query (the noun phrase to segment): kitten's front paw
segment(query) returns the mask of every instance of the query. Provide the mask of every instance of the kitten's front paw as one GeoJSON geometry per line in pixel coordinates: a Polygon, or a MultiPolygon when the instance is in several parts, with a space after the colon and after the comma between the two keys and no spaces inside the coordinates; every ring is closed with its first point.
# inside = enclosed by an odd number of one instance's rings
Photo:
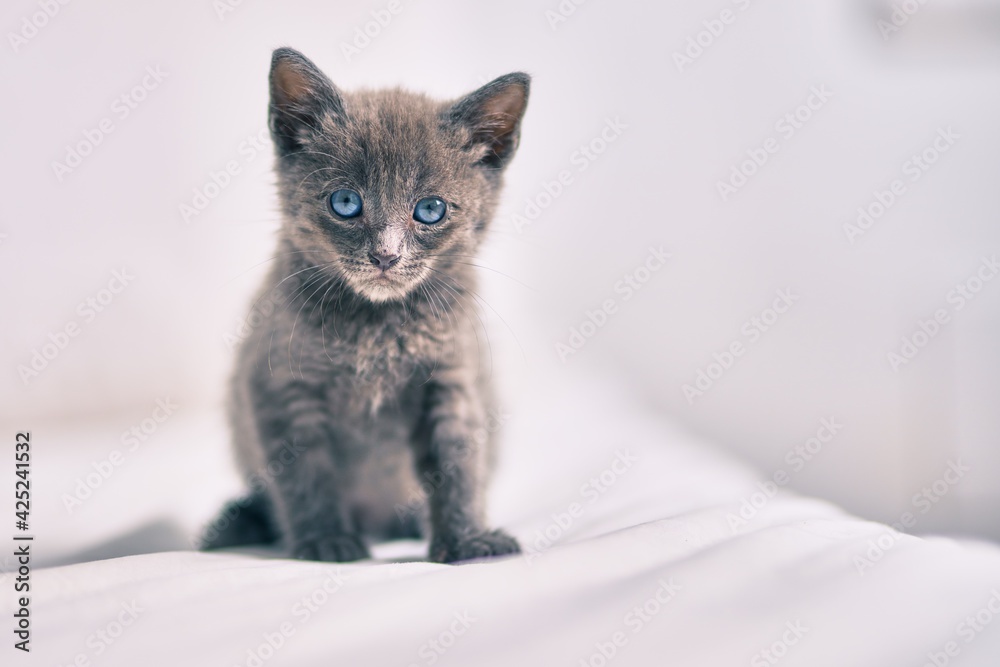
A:
{"type": "Polygon", "coordinates": [[[292,556],[299,559],[329,562],[345,562],[366,559],[370,557],[369,551],[359,537],[355,535],[344,533],[297,540],[292,549],[292,556]]]}
{"type": "Polygon", "coordinates": [[[431,544],[430,555],[432,560],[444,563],[452,563],[474,559],[521,553],[518,542],[512,537],[500,530],[479,533],[449,541],[435,539],[431,544]]]}

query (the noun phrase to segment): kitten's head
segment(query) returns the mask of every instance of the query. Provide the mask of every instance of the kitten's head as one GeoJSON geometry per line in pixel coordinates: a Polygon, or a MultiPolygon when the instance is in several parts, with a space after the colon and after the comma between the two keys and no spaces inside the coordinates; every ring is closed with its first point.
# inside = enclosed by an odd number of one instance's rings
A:
{"type": "Polygon", "coordinates": [[[276,148],[281,201],[285,217],[284,235],[298,255],[338,276],[359,295],[375,303],[401,299],[431,275],[447,273],[449,266],[469,264],[496,206],[503,170],[517,149],[520,124],[528,99],[529,77],[522,73],[506,74],[457,101],[443,103],[399,90],[341,93],[310,60],[292,49],[282,48],[274,51],[271,67],[269,125],[276,148]]]}

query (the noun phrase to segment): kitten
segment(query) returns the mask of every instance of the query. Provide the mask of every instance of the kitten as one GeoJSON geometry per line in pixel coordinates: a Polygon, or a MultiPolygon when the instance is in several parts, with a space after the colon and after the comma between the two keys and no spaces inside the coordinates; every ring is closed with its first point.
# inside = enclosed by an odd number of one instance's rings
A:
{"type": "Polygon", "coordinates": [[[504,169],[516,151],[531,80],[524,73],[508,73],[455,102],[443,103],[399,90],[341,93],[312,62],[291,48],[275,50],[271,64],[269,124],[274,146],[283,220],[274,267],[259,302],[279,306],[256,311],[269,313],[239,349],[229,408],[238,461],[253,490],[251,497],[230,504],[206,534],[204,548],[283,540],[294,557],[325,561],[350,561],[368,557],[367,539],[430,536],[430,558],[443,563],[519,552],[515,539],[485,525],[484,495],[493,458],[490,428],[492,394],[484,375],[486,340],[476,308],[472,260],[496,208],[504,169]]]}

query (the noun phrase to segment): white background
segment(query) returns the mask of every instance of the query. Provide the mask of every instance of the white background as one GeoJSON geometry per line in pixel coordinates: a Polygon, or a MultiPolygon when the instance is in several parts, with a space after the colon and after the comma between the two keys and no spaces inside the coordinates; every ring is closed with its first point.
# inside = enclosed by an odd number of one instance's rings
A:
{"type": "MultiPolygon", "coordinates": [[[[109,451],[120,446],[119,434],[151,413],[157,398],[170,397],[189,412],[220,409],[231,356],[228,346],[268,265],[278,220],[269,149],[250,158],[245,140],[265,128],[269,51],[284,44],[305,52],[344,89],[398,85],[453,98],[500,74],[521,69],[535,77],[520,152],[509,170],[505,202],[484,257],[483,286],[497,367],[507,393],[565,366],[555,349],[604,299],[618,298],[619,311],[564,364],[588,370],[595,384],[611,373],[629,379],[634,401],[722,444],[770,475],[831,416],[845,426],[812,462],[792,476],[792,488],[830,499],[866,517],[892,522],[913,508],[912,497],[959,459],[972,469],[915,529],[998,536],[1000,400],[1000,279],[956,313],[946,295],[999,249],[1000,11],[994,1],[931,1],[885,40],[875,22],[892,12],[878,2],[587,2],[553,28],[550,2],[461,3],[407,0],[368,45],[348,59],[342,50],[387,2],[271,2],[246,0],[222,16],[209,0],[181,3],[71,2],[16,48],[9,41],[40,8],[36,1],[6,1],[0,16],[4,196],[0,198],[0,278],[4,324],[0,331],[0,426],[32,429],[42,442],[46,431],[98,418],[106,425],[109,451]],[[903,163],[932,143],[940,127],[951,127],[961,138],[852,246],[842,228],[901,172],[903,163]],[[779,289],[791,289],[799,300],[692,406],[681,391],[741,334],[742,324],[768,306],[779,289]],[[834,94],[736,194],[723,203],[715,184],[775,132],[775,121],[804,103],[814,85],[834,94]],[[886,356],[940,307],[952,318],[912,362],[893,372],[886,356]],[[643,262],[650,246],[663,246],[673,258],[627,303],[613,287],[643,262]],[[231,159],[242,169],[202,213],[185,223],[179,210],[231,159]],[[106,117],[115,129],[61,181],[51,166],[106,117]],[[71,321],[82,329],[39,375],[23,382],[18,369],[71,321]],[[673,57],[726,8],[736,19],[681,72],[673,57]],[[574,180],[532,223],[519,229],[511,220],[563,170],[574,180]],[[135,279],[90,323],[76,309],[123,268],[135,279]],[[628,126],[584,172],[573,156],[615,118],[628,126]],[[142,81],[148,66],[168,74],[125,119],[111,106],[142,81]]],[[[203,445],[215,453],[228,445],[214,440],[203,445]]],[[[558,475],[557,461],[538,462],[558,475]]]]}

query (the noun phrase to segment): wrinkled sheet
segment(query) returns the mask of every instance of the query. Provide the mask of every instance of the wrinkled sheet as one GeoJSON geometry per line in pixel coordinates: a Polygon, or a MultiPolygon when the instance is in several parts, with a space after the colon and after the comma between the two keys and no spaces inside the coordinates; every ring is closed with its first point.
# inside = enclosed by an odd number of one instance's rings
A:
{"type": "MultiPolygon", "coordinates": [[[[1000,666],[1000,549],[993,545],[897,534],[883,525],[854,518],[831,504],[761,485],[758,474],[630,403],[621,393],[583,383],[538,386],[504,413],[505,449],[493,492],[493,520],[518,536],[527,550],[520,556],[454,566],[420,562],[426,544],[410,541],[377,545],[373,561],[340,565],[292,561],[271,549],[197,554],[188,540],[238,483],[225,455],[225,434],[215,414],[176,417],[71,514],[58,497],[99,458],[102,427],[35,435],[73,455],[40,454],[39,473],[54,490],[39,511],[38,563],[31,576],[32,652],[27,657],[4,646],[2,664],[60,665],[377,666],[591,665],[893,667],[954,664],[961,667],[1000,666]],[[72,561],[151,551],[87,562],[72,561]]],[[[13,574],[5,574],[0,599],[2,615],[11,626],[13,574]]]]}

